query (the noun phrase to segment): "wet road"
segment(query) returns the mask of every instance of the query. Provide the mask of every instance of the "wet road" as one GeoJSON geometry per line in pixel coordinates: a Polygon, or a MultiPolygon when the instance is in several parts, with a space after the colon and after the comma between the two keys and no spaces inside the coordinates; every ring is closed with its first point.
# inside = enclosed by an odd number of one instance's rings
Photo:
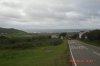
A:
{"type": "Polygon", "coordinates": [[[82,42],[77,40],[68,40],[69,45],[70,49],[70,53],[71,53],[72,60],[69,61],[72,62],[73,62],[73,66],[100,66],[100,47],[93,46],[82,42]]]}

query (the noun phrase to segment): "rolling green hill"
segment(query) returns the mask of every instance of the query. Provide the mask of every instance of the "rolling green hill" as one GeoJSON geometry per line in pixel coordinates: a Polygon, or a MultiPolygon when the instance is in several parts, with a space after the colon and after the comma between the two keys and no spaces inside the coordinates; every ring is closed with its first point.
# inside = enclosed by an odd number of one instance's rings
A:
{"type": "Polygon", "coordinates": [[[0,34],[7,34],[20,33],[27,33],[25,32],[17,29],[9,28],[0,28],[0,34]]]}

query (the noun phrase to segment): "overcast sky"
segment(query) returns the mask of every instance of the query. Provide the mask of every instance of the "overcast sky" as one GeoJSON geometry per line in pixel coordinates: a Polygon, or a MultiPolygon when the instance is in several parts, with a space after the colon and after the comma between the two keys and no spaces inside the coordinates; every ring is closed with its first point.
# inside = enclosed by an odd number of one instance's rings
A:
{"type": "Polygon", "coordinates": [[[81,29],[88,28],[86,29],[91,28],[98,28],[99,30],[100,26],[100,0],[0,0],[0,27],[14,28],[27,30],[28,29],[79,29],[77,28],[81,29]]]}

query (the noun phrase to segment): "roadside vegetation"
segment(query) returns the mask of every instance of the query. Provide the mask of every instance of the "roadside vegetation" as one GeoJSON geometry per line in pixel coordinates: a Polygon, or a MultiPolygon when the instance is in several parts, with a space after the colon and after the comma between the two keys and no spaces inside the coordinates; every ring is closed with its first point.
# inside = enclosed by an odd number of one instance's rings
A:
{"type": "Polygon", "coordinates": [[[66,40],[63,40],[65,41],[60,44],[58,42],[58,45],[54,45],[42,46],[34,48],[33,46],[33,48],[23,49],[12,49],[14,50],[10,49],[2,49],[4,50],[0,49],[0,66],[71,66],[71,63],[69,63],[65,60],[67,60],[71,57],[69,57],[69,52],[68,45],[66,40]]]}
{"type": "Polygon", "coordinates": [[[88,32],[83,35],[81,40],[87,43],[92,45],[99,46],[100,48],[100,30],[94,30],[89,32],[88,32]],[[87,36],[87,39],[83,38],[86,36],[87,36]]]}
{"type": "Polygon", "coordinates": [[[57,38],[58,39],[53,39],[48,36],[41,36],[31,37],[33,36],[25,37],[10,37],[4,36],[0,36],[0,49],[14,49],[21,48],[22,49],[36,47],[43,46],[54,45],[54,46],[62,43],[63,41],[61,39],[57,38]]]}
{"type": "Polygon", "coordinates": [[[88,44],[90,44],[95,46],[99,46],[100,48],[100,40],[91,40],[93,41],[86,39],[82,39],[80,40],[88,44]]]}
{"type": "MultiPolygon", "coordinates": [[[[60,37],[56,38],[50,36],[53,34],[44,34],[40,33],[42,34],[34,33],[27,33],[19,30],[13,29],[0,28],[0,55],[0,66],[71,66],[71,63],[67,62],[68,59],[70,59],[69,50],[67,42],[67,40],[64,40],[66,35],[66,33],[62,33],[61,32],[60,37]]],[[[55,33],[54,35],[56,36],[55,33]]]]}

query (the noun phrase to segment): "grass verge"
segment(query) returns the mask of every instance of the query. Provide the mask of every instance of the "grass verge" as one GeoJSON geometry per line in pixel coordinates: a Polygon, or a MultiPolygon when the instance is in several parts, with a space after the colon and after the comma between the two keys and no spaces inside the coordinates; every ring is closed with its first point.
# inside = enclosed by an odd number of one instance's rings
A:
{"type": "Polygon", "coordinates": [[[69,50],[67,42],[67,40],[63,40],[65,41],[61,44],[56,46],[52,46],[38,47],[34,49],[33,48],[29,49],[12,49],[14,50],[10,49],[6,50],[7,49],[3,50],[0,50],[0,66],[70,66],[72,65],[64,60],[70,59],[69,58],[69,50]]]}
{"type": "Polygon", "coordinates": [[[90,40],[86,39],[88,40],[79,40],[84,42],[88,44],[89,44],[100,47],[100,40],[90,40]]]}

